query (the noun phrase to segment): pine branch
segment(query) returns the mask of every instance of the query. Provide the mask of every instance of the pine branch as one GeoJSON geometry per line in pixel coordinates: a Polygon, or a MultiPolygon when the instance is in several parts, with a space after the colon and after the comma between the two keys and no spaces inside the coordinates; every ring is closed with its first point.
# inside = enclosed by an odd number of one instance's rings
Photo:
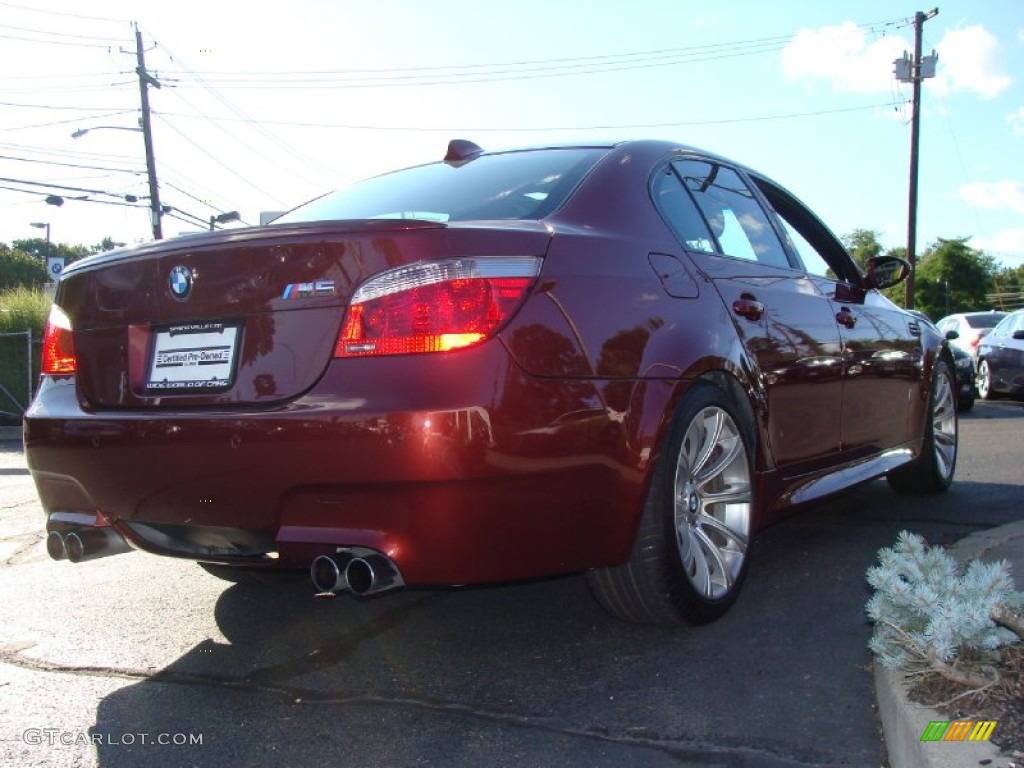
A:
{"type": "Polygon", "coordinates": [[[927,654],[928,661],[937,672],[946,679],[958,684],[974,688],[987,688],[1001,681],[1001,677],[995,669],[990,670],[996,675],[991,678],[981,674],[969,672],[948,664],[937,657],[930,648],[927,654]]]}

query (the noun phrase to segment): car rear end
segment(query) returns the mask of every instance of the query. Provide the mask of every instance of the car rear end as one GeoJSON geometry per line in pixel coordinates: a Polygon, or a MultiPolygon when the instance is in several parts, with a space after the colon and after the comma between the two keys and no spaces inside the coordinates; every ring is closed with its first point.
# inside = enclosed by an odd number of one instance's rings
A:
{"type": "Polygon", "coordinates": [[[558,414],[584,408],[592,399],[579,383],[531,378],[513,362],[499,331],[537,287],[552,234],[539,218],[565,198],[604,151],[589,150],[558,158],[556,171],[544,171],[544,157],[528,174],[549,187],[504,197],[469,190],[479,210],[463,218],[417,201],[369,205],[364,215],[331,218],[329,198],[271,227],[190,236],[102,255],[71,266],[60,282],[46,335],[42,380],[25,422],[26,454],[48,519],[52,555],[82,559],[123,550],[123,541],[143,550],[210,562],[271,567],[307,567],[318,556],[384,560],[406,583],[465,583],[573,570],[614,559],[609,536],[567,547],[582,521],[559,511],[570,501],[590,514],[611,513],[612,471],[600,461],[556,461],[522,449],[523,436],[542,431],[558,414]]]}

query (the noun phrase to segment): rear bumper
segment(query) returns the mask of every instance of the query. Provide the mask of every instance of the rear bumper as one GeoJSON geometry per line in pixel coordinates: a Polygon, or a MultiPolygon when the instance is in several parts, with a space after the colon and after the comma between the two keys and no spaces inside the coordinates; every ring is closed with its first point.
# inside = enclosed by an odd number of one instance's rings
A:
{"type": "Polygon", "coordinates": [[[499,343],[452,355],[418,359],[415,379],[410,379],[407,358],[335,361],[312,391],[292,401],[258,409],[92,411],[80,402],[74,379],[46,380],[26,417],[25,439],[28,462],[46,512],[101,513],[131,544],[154,553],[208,561],[305,568],[315,557],[347,547],[365,547],[385,553],[397,564],[408,584],[455,584],[526,578],[616,564],[628,557],[646,479],[638,459],[630,458],[621,418],[608,418],[594,383],[533,379],[512,364],[499,343]]]}

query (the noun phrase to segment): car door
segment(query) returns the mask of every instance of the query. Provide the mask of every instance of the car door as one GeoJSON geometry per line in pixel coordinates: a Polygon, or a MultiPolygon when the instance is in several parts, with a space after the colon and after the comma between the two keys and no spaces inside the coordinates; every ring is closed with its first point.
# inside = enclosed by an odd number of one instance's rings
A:
{"type": "Polygon", "coordinates": [[[843,450],[852,458],[869,455],[906,443],[911,437],[911,426],[921,418],[922,365],[921,324],[875,290],[865,289],[858,269],[843,246],[819,219],[790,194],[767,179],[757,178],[755,183],[777,215],[788,247],[796,252],[814,285],[828,298],[841,335],[843,348],[841,438],[843,450]]]}
{"type": "Polygon", "coordinates": [[[788,474],[799,474],[830,463],[840,445],[841,339],[827,298],[806,275],[795,269],[757,197],[740,172],[716,160],[694,157],[676,160],[662,170],[655,181],[655,199],[694,264],[712,282],[721,297],[749,357],[758,365],[765,399],[770,446],[776,465],[788,474]]]}

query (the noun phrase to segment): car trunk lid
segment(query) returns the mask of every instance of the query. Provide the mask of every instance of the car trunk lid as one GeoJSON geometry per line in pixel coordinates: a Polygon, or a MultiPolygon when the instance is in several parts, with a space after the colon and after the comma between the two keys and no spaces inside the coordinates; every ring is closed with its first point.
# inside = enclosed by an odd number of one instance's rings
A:
{"type": "Polygon", "coordinates": [[[536,222],[450,224],[413,220],[368,220],[287,225],[188,236],[98,256],[69,268],[60,283],[56,301],[69,316],[74,333],[80,392],[86,403],[97,408],[219,406],[273,402],[297,396],[314,385],[330,361],[349,298],[359,283],[378,272],[417,261],[464,255],[544,255],[549,237],[546,227],[536,222]]]}

